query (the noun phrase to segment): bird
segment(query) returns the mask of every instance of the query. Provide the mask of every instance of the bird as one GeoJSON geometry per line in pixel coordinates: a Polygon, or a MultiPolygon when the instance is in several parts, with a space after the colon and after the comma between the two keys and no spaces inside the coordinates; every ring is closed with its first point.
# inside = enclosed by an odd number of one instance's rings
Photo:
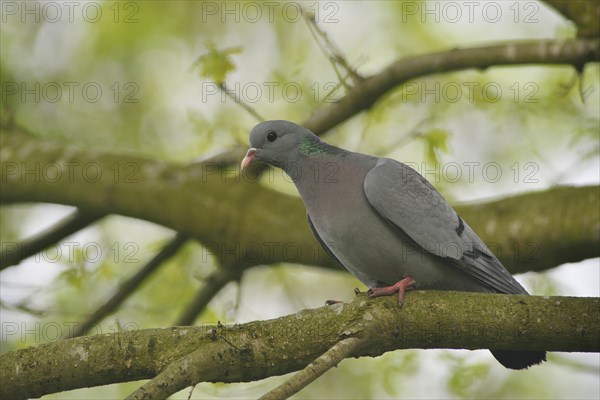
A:
{"type": "MultiPolygon", "coordinates": [[[[306,128],[292,122],[283,120],[271,120],[260,123],[251,129],[249,136],[250,147],[241,163],[242,170],[255,163],[261,163],[282,169],[293,181],[306,207],[308,224],[316,239],[329,254],[369,288],[367,295],[371,297],[397,294],[399,303],[403,304],[405,291],[413,289],[515,294],[528,294],[470,227],[431,184],[415,170],[396,160],[349,151],[326,143],[306,128]]],[[[495,358],[507,369],[524,369],[547,360],[545,351],[490,350],[495,358]]]]}

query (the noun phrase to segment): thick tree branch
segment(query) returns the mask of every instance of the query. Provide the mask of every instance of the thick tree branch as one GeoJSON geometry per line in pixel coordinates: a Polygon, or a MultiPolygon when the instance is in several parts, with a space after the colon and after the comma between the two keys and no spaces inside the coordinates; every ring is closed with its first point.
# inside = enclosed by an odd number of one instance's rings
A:
{"type": "MultiPolygon", "coordinates": [[[[0,132],[2,150],[0,202],[51,202],[76,206],[95,213],[114,213],[152,221],[196,238],[225,265],[240,269],[279,262],[288,262],[336,268],[340,266],[324,252],[310,233],[303,204],[299,198],[278,193],[241,176],[238,169],[219,169],[217,165],[210,163],[176,166],[162,162],[85,150],[31,139],[27,136],[0,132]],[[47,164],[63,168],[64,173],[59,179],[41,172],[47,164]],[[67,172],[68,166],[75,166],[71,176],[67,172]],[[121,172],[116,180],[114,172],[117,168],[121,172]]],[[[546,269],[567,262],[574,262],[600,255],[598,246],[600,211],[600,193],[597,186],[585,187],[560,187],[537,193],[524,194],[498,201],[456,207],[458,211],[512,272],[546,269]]]]}
{"type": "MultiPolygon", "coordinates": [[[[396,87],[410,80],[432,74],[475,68],[482,69],[494,66],[536,64],[557,64],[572,65],[579,69],[586,63],[600,61],[600,41],[595,37],[591,39],[582,39],[569,41],[559,40],[545,40],[510,43],[481,47],[448,50],[424,55],[401,58],[394,62],[377,74],[358,80],[355,86],[348,89],[346,95],[337,102],[326,105],[316,110],[300,124],[318,135],[322,134],[372,106],[383,96],[396,87]]],[[[241,146],[224,150],[210,160],[230,164],[238,163],[245,153],[246,147],[241,146]]]]}
{"type": "Polygon", "coordinates": [[[369,108],[386,93],[395,87],[409,80],[426,75],[472,68],[485,68],[504,65],[541,64],[565,64],[580,67],[589,62],[600,60],[600,39],[582,39],[569,41],[546,40],[462,49],[455,49],[397,60],[379,73],[365,79],[355,86],[338,102],[319,109],[301,124],[305,127],[319,135],[364,110],[369,108]]]}
{"type": "Polygon", "coordinates": [[[597,38],[600,33],[600,2],[593,0],[545,0],[545,2],[553,7],[566,17],[574,22],[577,26],[577,36],[582,37],[597,38]]]}
{"type": "Polygon", "coordinates": [[[548,297],[431,291],[408,293],[404,307],[400,309],[394,297],[370,299],[361,295],[349,303],[327,306],[276,319],[229,326],[199,326],[144,330],[82,337],[35,346],[0,356],[0,368],[3,372],[0,393],[1,398],[22,399],[72,389],[119,382],[170,376],[167,392],[172,393],[199,382],[245,382],[301,370],[343,339],[355,337],[365,342],[352,352],[353,356],[378,356],[388,351],[412,348],[432,348],[499,349],[596,352],[600,350],[600,298],[548,297]]]}
{"type": "Polygon", "coordinates": [[[600,237],[600,189],[597,185],[587,187],[558,187],[545,191],[524,194],[489,202],[457,206],[456,210],[471,226],[512,273],[520,273],[530,271],[537,271],[564,263],[600,256],[600,248],[598,244],[600,237]],[[574,199],[573,195],[582,197],[574,199]]]}

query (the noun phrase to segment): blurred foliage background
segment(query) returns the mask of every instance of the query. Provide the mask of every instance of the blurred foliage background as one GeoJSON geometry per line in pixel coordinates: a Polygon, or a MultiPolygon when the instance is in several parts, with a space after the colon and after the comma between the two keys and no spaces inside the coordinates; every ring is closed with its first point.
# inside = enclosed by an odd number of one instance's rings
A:
{"type": "MultiPolygon", "coordinates": [[[[70,2],[2,2],[1,50],[2,124],[13,124],[43,140],[182,163],[235,146],[247,146],[247,133],[259,120],[217,87],[224,83],[234,95],[263,118],[301,121],[321,106],[344,95],[345,87],[323,48],[323,40],[298,12],[312,13],[319,29],[338,47],[348,64],[364,76],[375,74],[396,59],[447,49],[530,39],[573,38],[576,26],[539,1],[495,1],[501,17],[485,8],[490,2],[475,2],[471,19],[466,5],[457,1],[460,18],[442,1],[418,2],[397,1],[249,2],[174,1],[70,2]]],[[[427,76],[396,88],[372,108],[325,134],[327,142],[353,150],[396,158],[415,166],[453,202],[470,201],[561,185],[599,183],[599,65],[590,63],[582,72],[568,66],[505,66],[427,76]],[[503,176],[491,180],[483,166],[491,162],[499,164],[503,176]],[[449,179],[443,167],[453,162],[461,166],[459,179],[449,179]],[[471,176],[465,162],[476,164],[471,176]]],[[[169,229],[131,218],[111,216],[67,239],[70,244],[52,248],[0,274],[2,335],[2,352],[57,339],[73,324],[95,310],[136,267],[148,260],[174,234],[169,229]]],[[[522,373],[505,370],[483,351],[439,351],[399,351],[374,359],[348,359],[295,397],[311,398],[599,398],[599,354],[553,354],[547,364],[522,373]]],[[[256,267],[218,294],[196,323],[241,322],[270,318],[321,305],[329,298],[348,299],[360,283],[348,274],[293,264],[256,267]]],[[[97,333],[171,325],[215,266],[211,254],[198,243],[189,243],[117,311],[96,328],[97,333]]],[[[598,296],[600,291],[597,259],[558,267],[545,273],[519,275],[518,279],[534,294],[598,296]]],[[[71,212],[70,206],[40,205],[5,205],[0,208],[1,243],[17,242],[49,226],[71,212]]],[[[284,381],[285,377],[274,377],[260,382],[241,384],[199,384],[191,398],[253,398],[284,381]]],[[[130,393],[136,382],[57,394],[47,398],[118,398],[130,393]]],[[[295,196],[294,186],[277,174],[266,184],[295,196]]],[[[187,398],[188,392],[181,392],[175,398],[187,398]]]]}

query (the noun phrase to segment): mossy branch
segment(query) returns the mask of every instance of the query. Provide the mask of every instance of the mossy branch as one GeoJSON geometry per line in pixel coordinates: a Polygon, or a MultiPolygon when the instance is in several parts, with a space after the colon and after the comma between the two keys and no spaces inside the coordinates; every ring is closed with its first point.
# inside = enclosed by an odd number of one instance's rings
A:
{"type": "Polygon", "coordinates": [[[600,2],[596,1],[584,0],[577,1],[569,0],[543,0],[548,4],[553,7],[567,18],[574,22],[577,27],[577,36],[580,37],[597,38],[600,33],[600,2]]]}
{"type": "Polygon", "coordinates": [[[361,294],[351,302],[304,311],[276,319],[229,326],[218,325],[152,329],[82,337],[39,345],[0,356],[2,379],[0,394],[1,398],[22,399],[67,390],[142,379],[153,379],[133,394],[131,398],[155,398],[174,393],[198,382],[240,382],[253,381],[302,369],[340,342],[348,338],[360,338],[361,346],[352,346],[351,357],[378,356],[392,350],[421,348],[532,350],[594,352],[600,351],[600,298],[548,297],[431,291],[407,293],[405,306],[400,309],[394,297],[371,299],[361,294]]]}

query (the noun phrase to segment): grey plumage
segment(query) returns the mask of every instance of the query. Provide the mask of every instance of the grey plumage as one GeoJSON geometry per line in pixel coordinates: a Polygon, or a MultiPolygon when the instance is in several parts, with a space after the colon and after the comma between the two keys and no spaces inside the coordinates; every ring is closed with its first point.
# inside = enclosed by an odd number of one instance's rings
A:
{"type": "MultiPolygon", "coordinates": [[[[251,148],[242,162],[243,167],[254,161],[260,161],[283,169],[293,180],[305,204],[311,229],[322,246],[353,274],[370,288],[388,287],[409,276],[414,278],[416,288],[515,294],[527,294],[524,288],[517,282],[468,225],[429,182],[411,168],[397,161],[348,151],[327,144],[304,128],[287,121],[268,121],[255,126],[250,133],[251,148]]],[[[493,351],[494,356],[507,368],[521,369],[545,360],[545,352],[493,351]]]]}

